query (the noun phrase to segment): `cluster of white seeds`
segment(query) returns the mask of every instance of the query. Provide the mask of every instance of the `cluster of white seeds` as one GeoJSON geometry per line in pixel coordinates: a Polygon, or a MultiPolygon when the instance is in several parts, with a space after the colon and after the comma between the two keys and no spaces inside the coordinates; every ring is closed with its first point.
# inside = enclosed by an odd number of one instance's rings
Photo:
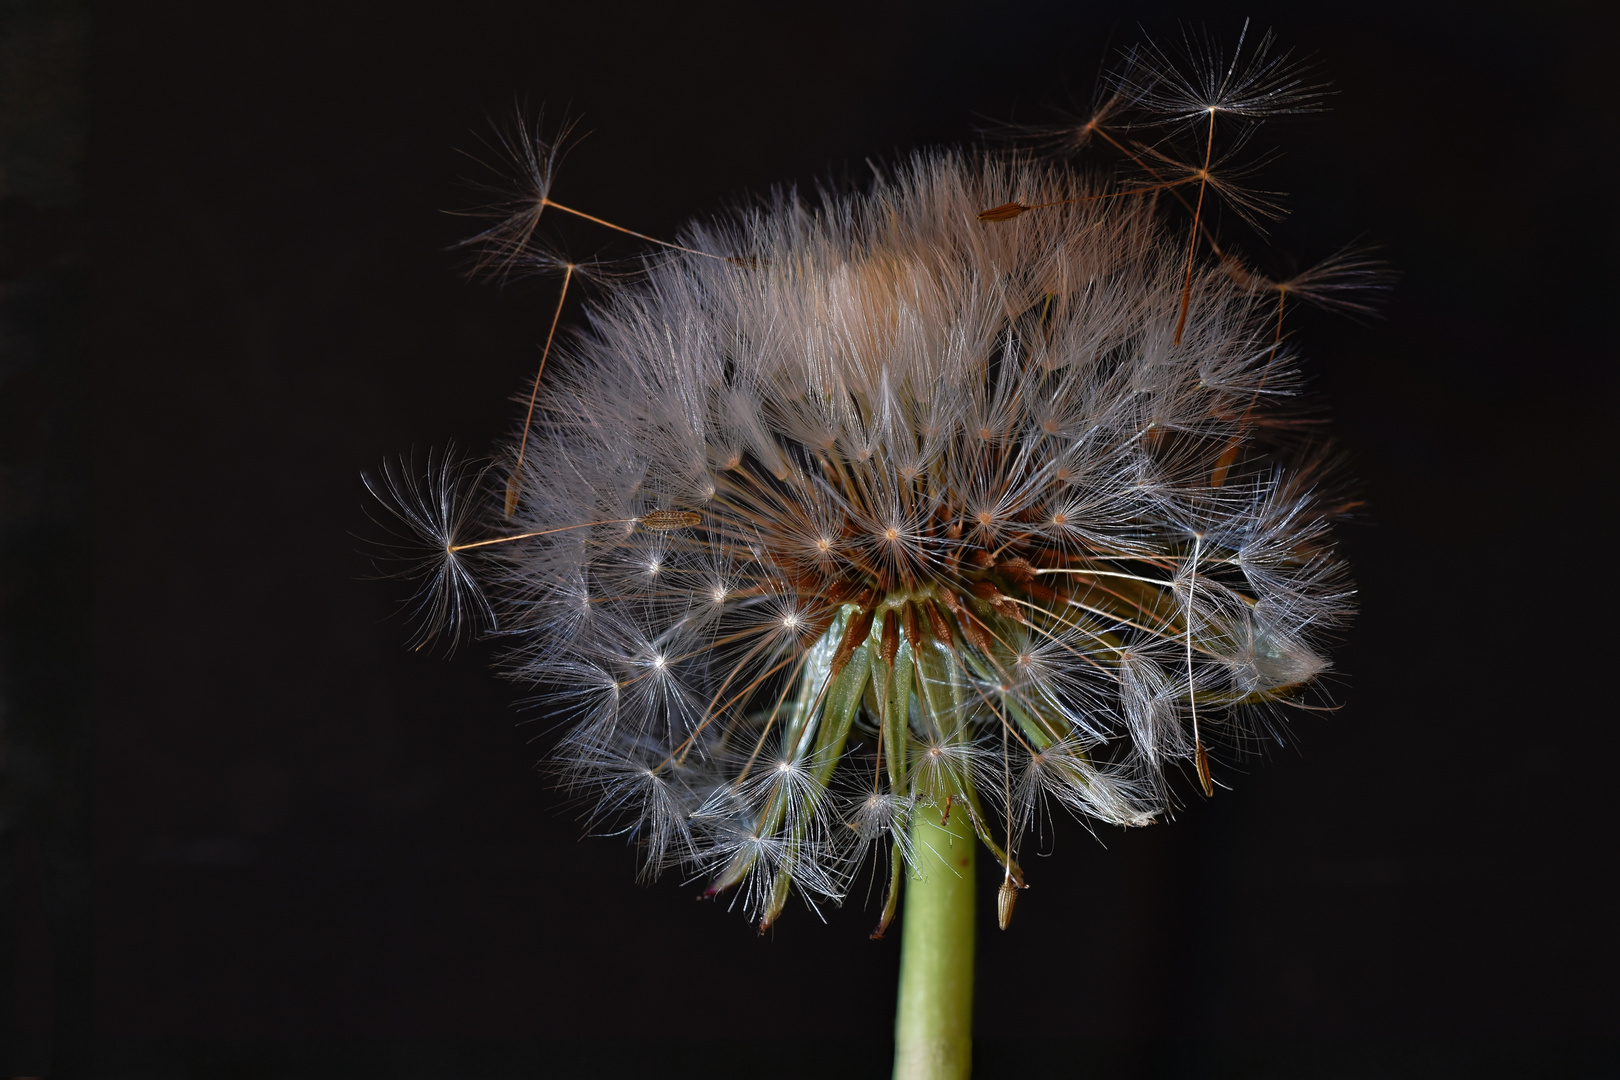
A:
{"type": "Polygon", "coordinates": [[[560,752],[573,783],[595,793],[598,822],[617,821],[642,843],[648,870],[697,866],[768,924],[795,885],[806,898],[838,898],[873,846],[903,862],[909,815],[958,806],[1015,880],[1018,842],[1053,804],[1120,826],[1148,823],[1172,805],[1171,778],[1186,770],[1210,787],[1209,755],[1234,752],[1328,666],[1316,641],[1346,616],[1350,598],[1307,467],[1278,460],[1264,421],[1298,384],[1270,329],[1272,307],[1218,269],[1195,273],[1179,344],[1184,248],[1161,233],[1148,198],[1097,199],[1079,176],[1025,159],[935,154],[918,158],[864,194],[808,206],[793,197],[690,232],[685,252],[654,259],[640,281],[614,289],[549,368],[528,431],[501,544],[454,546],[443,574],[477,586],[515,648],[514,673],[551,691],[572,719],[560,752]],[[978,215],[1011,193],[1049,209],[987,224],[978,215]]]}
{"type": "MultiPolygon", "coordinates": [[[[1278,322],[1287,287],[1259,287],[1194,214],[1192,237],[1167,232],[1158,201],[1221,191],[1210,158],[1218,112],[1246,119],[1305,106],[1292,70],[1264,58],[1192,81],[1121,79],[1101,118],[1131,94],[1173,120],[1209,124],[1202,171],[1088,124],[1140,165],[1144,181],[1108,184],[1024,154],[922,154],[862,192],[809,203],[792,194],[691,230],[589,309],[589,325],[560,345],[484,506],[469,504],[449,473],[425,489],[394,483],[400,513],[434,544],[429,624],[483,617],[512,644],[511,669],[568,717],[558,755],[571,785],[592,799],[594,825],[634,837],[651,875],[675,865],[700,873],[769,926],[794,891],[812,903],[838,899],[871,856],[889,880],[882,926],[893,916],[915,815],[962,813],[1005,871],[1004,897],[1022,883],[1018,848],[1054,807],[1115,826],[1145,825],[1173,808],[1177,781],[1213,794],[1217,762],[1272,734],[1328,667],[1321,641],[1348,617],[1352,595],[1326,529],[1336,509],[1320,490],[1321,460],[1285,434],[1298,380],[1278,322]],[[1220,257],[1195,266],[1201,242],[1220,257]]],[[[491,237],[504,258],[522,254],[547,196],[546,163],[524,142],[538,193],[491,237]]],[[[1329,274],[1295,281],[1331,301],[1329,274]]]]}

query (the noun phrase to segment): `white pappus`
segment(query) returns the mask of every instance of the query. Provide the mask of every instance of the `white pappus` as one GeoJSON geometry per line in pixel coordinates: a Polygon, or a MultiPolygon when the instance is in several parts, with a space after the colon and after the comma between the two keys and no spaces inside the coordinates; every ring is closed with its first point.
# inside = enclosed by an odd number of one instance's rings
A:
{"type": "MultiPolygon", "coordinates": [[[[1149,823],[1173,808],[1177,776],[1213,794],[1214,765],[1270,730],[1329,667],[1322,639],[1346,621],[1353,596],[1326,527],[1340,508],[1322,489],[1321,459],[1280,416],[1301,385],[1276,321],[1285,289],[1241,268],[1194,217],[1192,237],[1219,257],[1196,267],[1160,204],[1200,178],[1106,182],[1022,151],[920,153],[860,191],[811,202],[789,193],[690,229],[629,279],[605,284],[584,328],[558,340],[520,437],[490,469],[479,537],[472,541],[443,485],[431,489],[438,513],[413,512],[407,484],[391,495],[439,555],[431,616],[491,613],[516,678],[545,689],[570,726],[556,753],[569,782],[593,801],[592,826],[639,840],[648,874],[684,866],[770,926],[794,891],[810,902],[837,901],[874,851],[888,883],[880,931],[894,915],[914,814],[965,813],[1017,894],[1019,845],[1053,807],[1121,827],[1149,823]]],[[[530,150],[537,208],[549,205],[549,155],[530,150]]]]}

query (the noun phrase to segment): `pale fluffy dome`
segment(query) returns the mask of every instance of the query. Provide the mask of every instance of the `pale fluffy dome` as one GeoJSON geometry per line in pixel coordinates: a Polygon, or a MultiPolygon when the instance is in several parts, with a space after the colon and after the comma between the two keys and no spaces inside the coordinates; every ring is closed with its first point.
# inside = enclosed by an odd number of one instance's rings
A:
{"type": "Polygon", "coordinates": [[[638,839],[650,874],[675,864],[702,870],[768,925],[792,892],[837,900],[870,852],[889,860],[888,922],[918,807],[959,805],[1013,882],[1019,841],[1053,805],[1113,825],[1146,825],[1172,806],[1177,775],[1213,791],[1210,758],[1239,753],[1329,668],[1320,639],[1348,616],[1351,595],[1327,534],[1316,460],[1278,440],[1270,419],[1298,388],[1290,354],[1273,331],[1277,307],[1229,265],[1191,271],[1185,241],[1165,238],[1150,196],[1093,186],[1079,174],[1022,156],[920,155],[864,192],[808,203],[790,194],[688,231],[681,250],[652,255],[638,278],[612,286],[550,363],[526,428],[498,467],[484,540],[469,540],[453,483],[418,492],[412,525],[444,550],[431,594],[444,618],[487,610],[512,646],[512,674],[545,689],[572,725],[559,751],[570,782],[596,803],[595,822],[638,839]]]}
{"type": "Polygon", "coordinates": [[[1328,666],[1316,640],[1347,614],[1349,595],[1322,529],[1323,514],[1303,473],[1263,439],[1270,403],[1295,391],[1290,359],[1270,337],[1270,310],[1218,269],[1195,274],[1181,343],[1175,343],[1186,249],[1162,237],[1146,198],[1098,199],[1080,176],[1025,159],[937,154],[917,158],[866,192],[809,205],[791,196],[691,230],[682,242],[701,253],[654,256],[641,279],[612,289],[547,372],[527,437],[514,516],[500,527],[528,538],[490,549],[480,567],[521,678],[560,690],[575,723],[563,749],[576,783],[599,794],[602,812],[643,839],[651,871],[673,862],[705,866],[770,920],[793,882],[811,896],[837,897],[869,845],[897,848],[913,805],[955,796],[1003,862],[1049,799],[1107,823],[1145,824],[1170,806],[1170,776],[1205,773],[1205,751],[1230,752],[1328,666]],[[1069,202],[999,223],[978,218],[1012,194],[1024,204],[1069,202]]]}

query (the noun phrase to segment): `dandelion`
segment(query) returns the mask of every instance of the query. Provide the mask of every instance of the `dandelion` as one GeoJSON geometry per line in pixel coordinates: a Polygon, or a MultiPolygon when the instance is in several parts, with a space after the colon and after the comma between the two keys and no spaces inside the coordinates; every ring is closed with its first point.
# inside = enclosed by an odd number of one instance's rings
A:
{"type": "MultiPolygon", "coordinates": [[[[1215,118],[1227,113],[1250,129],[1267,114],[1312,108],[1316,92],[1263,42],[1251,57],[1202,54],[1182,76],[1157,49],[1134,52],[1100,114],[1070,141],[1122,151],[1133,174],[1105,181],[1026,151],[919,153],[857,192],[808,203],[793,194],[702,224],[645,256],[640,275],[608,285],[576,334],[552,336],[514,444],[483,475],[482,535],[465,539],[464,467],[442,463],[426,487],[391,478],[376,488],[434,552],[423,598],[431,631],[478,614],[509,642],[514,676],[552,689],[570,725],[557,754],[567,783],[590,801],[592,827],[634,838],[649,876],[681,868],[767,930],[796,895],[813,909],[841,901],[867,865],[883,885],[878,937],[905,902],[899,1062],[903,1075],[966,1075],[975,849],[982,844],[1002,874],[998,919],[1006,928],[1025,880],[1018,852],[1054,810],[1125,828],[1167,818],[1189,791],[1214,795],[1226,762],[1281,731],[1287,705],[1308,704],[1329,664],[1324,643],[1349,615],[1353,595],[1326,526],[1343,507],[1323,485],[1321,459],[1279,420],[1302,384],[1279,320],[1287,294],[1346,307],[1376,268],[1355,250],[1287,282],[1272,282],[1216,245],[1202,208],[1206,188],[1250,210],[1265,204],[1215,177],[1215,118]],[[1204,122],[1191,158],[1129,134],[1157,122],[1178,130],[1204,122]],[[1191,213],[1192,252],[1167,216],[1166,190],[1191,213]]],[[[512,144],[534,191],[484,236],[504,264],[526,259],[552,186],[553,152],[527,138],[512,144]]]]}

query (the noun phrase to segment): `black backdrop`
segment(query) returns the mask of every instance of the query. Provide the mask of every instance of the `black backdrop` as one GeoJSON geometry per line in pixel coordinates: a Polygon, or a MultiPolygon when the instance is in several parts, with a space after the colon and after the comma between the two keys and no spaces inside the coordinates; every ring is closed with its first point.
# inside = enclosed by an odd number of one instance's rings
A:
{"type": "MultiPolygon", "coordinates": [[[[1607,519],[1613,484],[1616,36],[1591,6],[1126,4],[566,5],[530,1],[415,10],[344,3],[106,5],[95,24],[93,410],[56,437],[92,443],[95,488],[85,511],[94,554],[93,898],[87,922],[57,924],[64,957],[81,931],[94,959],[91,991],[74,994],[79,968],[59,962],[58,1075],[159,1076],[886,1075],[898,940],[867,941],[872,912],[856,897],[825,924],[795,906],[767,938],[677,880],[638,888],[622,841],[588,838],[535,766],[548,735],[477,646],[450,660],[404,651],[398,584],[367,580],[364,470],[413,447],[486,446],[509,431],[552,311],[556,282],[468,285],[451,255],[480,133],[520,102],[584,118],[557,197],[655,236],[770,184],[863,177],[864,159],[971,137],[983,119],[1041,118],[1043,105],[1083,104],[1108,49],[1199,19],[1231,41],[1245,13],[1317,61],[1337,89],[1332,111],[1270,132],[1287,153],[1265,176],[1295,211],[1274,238],[1307,261],[1365,234],[1402,274],[1383,320],[1368,326],[1308,315],[1295,326],[1369,504],[1343,535],[1364,605],[1339,661],[1344,710],[1296,717],[1291,745],[1164,827],[1101,835],[1060,826],[1008,933],[985,923],[978,1002],[979,1075],[1248,1076],[1620,1075],[1614,1051],[1613,706],[1607,519]]],[[[563,229],[573,255],[617,249],[602,232],[563,229]]]]}

